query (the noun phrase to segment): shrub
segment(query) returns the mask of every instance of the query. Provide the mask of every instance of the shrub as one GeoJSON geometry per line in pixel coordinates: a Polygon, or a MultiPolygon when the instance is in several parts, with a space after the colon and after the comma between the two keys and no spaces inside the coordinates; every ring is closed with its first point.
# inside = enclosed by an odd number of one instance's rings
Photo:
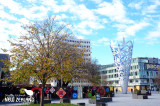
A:
{"type": "Polygon", "coordinates": [[[96,100],[96,96],[92,96],[91,99],[92,100],[96,100]]]}
{"type": "Polygon", "coordinates": [[[144,88],[142,88],[142,90],[147,90],[144,88]]]}
{"type": "Polygon", "coordinates": [[[138,94],[138,90],[136,89],[134,89],[134,94],[138,94]]]}

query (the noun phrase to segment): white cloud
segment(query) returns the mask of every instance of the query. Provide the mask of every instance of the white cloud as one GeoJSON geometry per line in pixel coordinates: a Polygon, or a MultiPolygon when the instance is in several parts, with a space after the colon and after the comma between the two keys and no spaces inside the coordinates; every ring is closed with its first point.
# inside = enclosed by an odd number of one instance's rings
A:
{"type": "Polygon", "coordinates": [[[102,43],[100,42],[105,42],[109,41],[109,39],[105,37],[102,38],[97,41],[99,42],[102,43]]]}
{"type": "Polygon", "coordinates": [[[68,18],[68,16],[64,14],[60,14],[62,15],[56,15],[56,19],[60,20],[68,18]]]}
{"type": "Polygon", "coordinates": [[[97,4],[101,3],[103,1],[101,0],[90,0],[96,3],[97,4]]]}
{"type": "Polygon", "coordinates": [[[78,24],[77,28],[81,28],[79,29],[90,27],[88,28],[95,29],[101,29],[105,27],[98,22],[90,21],[82,21],[82,22],[78,24]]]}
{"type": "Polygon", "coordinates": [[[130,26],[124,26],[125,29],[120,29],[123,31],[118,32],[117,35],[118,35],[117,39],[122,39],[124,36],[125,38],[131,36],[135,36],[135,33],[147,26],[151,25],[150,24],[146,22],[142,21],[142,22],[137,23],[130,26]]]}
{"type": "Polygon", "coordinates": [[[75,29],[77,30],[83,34],[87,34],[87,35],[92,33],[92,29],[95,30],[101,29],[106,27],[103,26],[103,25],[98,22],[92,21],[83,21],[81,22],[77,25],[75,29]]]}
{"type": "MultiPolygon", "coordinates": [[[[5,20],[5,21],[0,20],[0,48],[10,49],[10,45],[8,41],[9,39],[9,35],[12,35],[10,34],[14,35],[18,35],[20,33],[18,33],[20,29],[20,28],[19,24],[15,23],[17,24],[12,24],[5,20]]],[[[2,52],[1,49],[0,52],[2,52]]]]}
{"type": "Polygon", "coordinates": [[[72,8],[70,8],[70,12],[73,13],[73,14],[78,16],[81,20],[86,20],[84,19],[88,20],[92,20],[96,21],[98,18],[98,17],[94,15],[94,12],[87,8],[86,7],[86,6],[82,4],[80,5],[72,6],[72,8]]]}
{"type": "Polygon", "coordinates": [[[158,23],[156,30],[149,32],[150,33],[146,36],[145,40],[146,39],[150,40],[150,42],[155,41],[159,40],[157,39],[160,38],[160,23],[158,23]]]}
{"type": "Polygon", "coordinates": [[[92,42],[94,46],[105,46],[103,45],[107,46],[110,45],[110,40],[108,38],[104,37],[100,38],[99,40],[95,41],[92,42]]]}
{"type": "Polygon", "coordinates": [[[148,13],[156,13],[157,11],[156,10],[159,5],[160,7],[160,1],[158,0],[153,0],[153,2],[152,0],[153,4],[148,6],[142,11],[143,15],[147,14],[148,13]]]}
{"type": "Polygon", "coordinates": [[[141,9],[142,7],[143,2],[141,1],[142,2],[135,3],[131,3],[127,6],[137,9],[141,9]]]}
{"type": "Polygon", "coordinates": [[[104,23],[108,23],[107,19],[103,18],[102,21],[104,23]]]}
{"type": "Polygon", "coordinates": [[[94,11],[97,13],[108,17],[113,21],[116,21],[122,23],[134,23],[134,21],[127,19],[125,15],[126,15],[126,13],[125,8],[120,0],[113,0],[113,2],[112,3],[106,2],[104,2],[100,4],[99,5],[98,7],[100,7],[94,11]]]}
{"type": "Polygon", "coordinates": [[[77,32],[78,30],[81,34],[88,35],[89,35],[93,33],[93,30],[91,29],[87,29],[83,28],[81,29],[76,29],[77,32]]]}
{"type": "Polygon", "coordinates": [[[17,18],[7,13],[3,10],[0,10],[0,18],[4,19],[13,20],[17,20],[17,18]]]}
{"type": "Polygon", "coordinates": [[[74,36],[78,39],[85,39],[84,36],[76,35],[74,36]]]}
{"type": "Polygon", "coordinates": [[[37,0],[27,0],[28,2],[33,3],[37,2],[37,0]]]}
{"type": "Polygon", "coordinates": [[[25,18],[22,18],[17,20],[22,24],[25,24],[26,25],[30,23],[30,21],[25,18]]]}
{"type": "Polygon", "coordinates": [[[38,6],[34,5],[34,6],[30,8],[26,8],[22,7],[22,6],[21,4],[16,2],[12,0],[6,0],[8,1],[1,0],[0,3],[1,4],[6,7],[9,7],[7,8],[11,11],[8,12],[15,14],[22,15],[26,18],[33,20],[34,19],[43,19],[46,15],[47,17],[47,13],[49,9],[48,7],[40,6],[38,6]]]}
{"type": "Polygon", "coordinates": [[[113,27],[117,27],[119,32],[120,31],[121,31],[127,28],[128,26],[124,24],[117,24],[113,25],[113,27]]]}
{"type": "Polygon", "coordinates": [[[75,5],[76,4],[74,0],[62,0],[63,3],[71,5],[75,5]]]}
{"type": "MultiPolygon", "coordinates": [[[[105,23],[109,22],[104,18],[105,19],[99,19],[99,17],[95,15],[93,10],[89,9],[83,4],[78,4],[73,0],[63,0],[62,3],[64,4],[58,5],[58,2],[54,0],[42,0],[42,4],[45,5],[47,5],[49,9],[53,11],[55,13],[64,12],[68,12],[73,15],[70,18],[70,19],[75,20],[79,20],[81,21],[76,28],[77,30],[83,34],[90,34],[92,33],[92,29],[100,29],[105,27],[102,25],[105,23]],[[85,29],[85,28],[89,28],[90,29],[85,29]],[[102,24],[100,23],[104,23],[102,24]]],[[[58,19],[62,19],[67,18],[69,17],[64,14],[61,15],[57,15],[58,19]]]]}

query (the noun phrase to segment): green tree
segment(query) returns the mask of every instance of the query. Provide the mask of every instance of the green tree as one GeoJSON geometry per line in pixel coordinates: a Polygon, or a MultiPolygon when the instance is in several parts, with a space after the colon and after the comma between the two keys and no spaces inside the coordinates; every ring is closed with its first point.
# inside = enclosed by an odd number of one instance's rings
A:
{"type": "MultiPolygon", "coordinates": [[[[68,29],[66,25],[58,24],[60,23],[54,19],[56,18],[47,18],[46,20],[39,22],[31,23],[28,25],[24,25],[23,27],[26,32],[26,34],[17,39],[11,40],[9,41],[12,48],[8,51],[12,54],[10,55],[11,61],[5,62],[7,66],[11,69],[10,74],[12,76],[4,80],[9,81],[13,81],[13,85],[14,84],[25,81],[26,79],[30,79],[31,77],[41,82],[42,86],[41,87],[41,100],[40,105],[43,106],[44,94],[44,89],[46,82],[52,80],[50,79],[54,78],[58,80],[62,80],[61,79],[66,82],[69,82],[75,78],[75,76],[80,76],[80,70],[82,70],[81,64],[85,62],[84,61],[83,57],[84,53],[83,50],[78,49],[77,46],[79,45],[72,45],[64,41],[66,39],[72,35],[71,30],[68,29]]],[[[8,50],[2,49],[6,52],[8,50]]]]}

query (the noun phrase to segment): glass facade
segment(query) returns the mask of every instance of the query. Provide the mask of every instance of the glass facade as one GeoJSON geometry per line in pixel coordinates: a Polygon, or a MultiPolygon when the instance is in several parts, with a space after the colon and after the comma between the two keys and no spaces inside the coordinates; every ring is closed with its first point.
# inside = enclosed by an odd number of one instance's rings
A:
{"type": "MultiPolygon", "coordinates": [[[[138,88],[142,88],[140,87],[143,86],[150,88],[150,86],[154,86],[152,79],[158,74],[157,70],[150,69],[146,69],[145,64],[151,64],[152,67],[153,65],[153,68],[157,67],[153,64],[158,64],[158,65],[160,64],[153,62],[155,63],[149,63],[149,60],[153,59],[151,58],[146,58],[148,57],[144,58],[145,57],[141,58],[142,57],[138,58],[140,57],[136,58],[133,58],[132,61],[130,69],[129,78],[128,84],[130,88],[131,87],[138,86],[138,88]]],[[[106,80],[110,82],[111,83],[113,84],[109,84],[106,86],[113,86],[117,87],[121,85],[120,84],[116,82],[120,82],[119,81],[118,73],[115,66],[113,65],[115,64],[110,64],[112,65],[105,65],[105,68],[103,68],[104,74],[108,75],[106,80]]]]}

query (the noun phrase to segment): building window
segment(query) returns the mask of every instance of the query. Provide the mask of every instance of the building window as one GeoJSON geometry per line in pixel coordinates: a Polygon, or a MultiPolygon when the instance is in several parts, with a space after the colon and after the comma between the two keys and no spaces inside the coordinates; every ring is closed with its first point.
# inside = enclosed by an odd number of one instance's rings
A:
{"type": "Polygon", "coordinates": [[[133,76],[133,74],[134,73],[130,72],[130,76],[133,76]]]}
{"type": "Polygon", "coordinates": [[[135,72],[135,75],[137,75],[137,72],[135,72]]]}
{"type": "Polygon", "coordinates": [[[158,76],[158,72],[156,72],[156,76],[158,76]]]}

